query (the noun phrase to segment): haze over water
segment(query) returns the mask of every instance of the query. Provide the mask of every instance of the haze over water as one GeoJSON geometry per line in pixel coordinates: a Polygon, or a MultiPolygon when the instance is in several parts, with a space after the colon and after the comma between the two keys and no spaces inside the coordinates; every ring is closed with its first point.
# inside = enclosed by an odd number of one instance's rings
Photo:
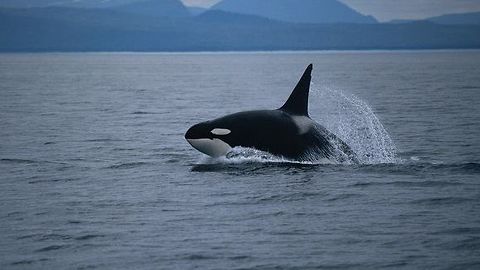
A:
{"type": "Polygon", "coordinates": [[[387,268],[422,269],[478,269],[480,263],[480,51],[413,51],[403,52],[222,53],[208,54],[0,54],[0,265],[1,269],[195,269],[327,269],[336,268],[367,269],[387,268]],[[310,116],[372,159],[359,165],[278,163],[256,157],[227,160],[209,160],[188,145],[182,135],[193,124],[242,110],[279,108],[287,98],[308,63],[314,63],[313,83],[310,100],[310,116]],[[384,134],[378,138],[367,135],[384,126],[396,153],[393,159],[381,157],[376,151],[386,148],[379,141],[388,142],[384,134]]]}

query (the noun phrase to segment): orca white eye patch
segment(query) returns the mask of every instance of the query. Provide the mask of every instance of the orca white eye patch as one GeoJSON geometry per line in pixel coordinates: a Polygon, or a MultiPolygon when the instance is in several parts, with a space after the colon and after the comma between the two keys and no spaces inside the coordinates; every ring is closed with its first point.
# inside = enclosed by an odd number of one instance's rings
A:
{"type": "Polygon", "coordinates": [[[231,133],[231,130],[227,129],[219,128],[214,128],[216,129],[212,129],[210,132],[215,135],[227,135],[231,133]]]}

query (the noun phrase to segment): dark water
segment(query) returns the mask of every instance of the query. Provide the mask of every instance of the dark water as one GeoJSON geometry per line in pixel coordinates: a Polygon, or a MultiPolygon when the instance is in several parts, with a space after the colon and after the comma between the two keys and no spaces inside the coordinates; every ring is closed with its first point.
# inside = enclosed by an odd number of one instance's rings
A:
{"type": "Polygon", "coordinates": [[[17,54],[0,56],[0,269],[366,269],[390,268],[421,269],[480,269],[480,51],[465,52],[371,52],[244,54],[195,54],[173,55],[151,54],[17,54]],[[277,108],[285,100],[305,67],[310,62],[314,63],[314,87],[311,98],[311,115],[362,153],[364,164],[298,164],[273,161],[250,156],[228,160],[207,160],[184,141],[183,134],[190,125],[225,114],[248,109],[277,108]]]}

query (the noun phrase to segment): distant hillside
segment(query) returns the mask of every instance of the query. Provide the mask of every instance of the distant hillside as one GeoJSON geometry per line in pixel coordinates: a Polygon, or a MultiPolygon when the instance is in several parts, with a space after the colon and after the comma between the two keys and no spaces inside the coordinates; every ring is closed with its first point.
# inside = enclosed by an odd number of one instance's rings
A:
{"type": "Polygon", "coordinates": [[[472,13],[451,14],[447,14],[435,17],[428,18],[421,20],[393,20],[388,23],[396,24],[416,22],[423,21],[427,21],[439,24],[450,25],[480,25],[480,12],[474,12],[472,13]]]}
{"type": "Polygon", "coordinates": [[[112,9],[117,11],[135,14],[160,17],[164,16],[173,17],[182,17],[191,16],[189,11],[180,0],[0,0],[0,7],[14,8],[51,7],[87,8],[92,9],[98,9],[105,8],[112,9]]]}
{"type": "Polygon", "coordinates": [[[67,7],[92,8],[104,8],[122,5],[142,0],[87,0],[0,0],[0,7],[19,8],[44,7],[60,6],[67,7]]]}
{"type": "Polygon", "coordinates": [[[463,24],[467,25],[469,24],[480,25],[480,12],[473,12],[475,13],[454,14],[450,14],[429,18],[425,20],[441,24],[447,24],[454,25],[463,24]]]}
{"type": "Polygon", "coordinates": [[[184,17],[191,16],[189,11],[183,4],[180,0],[144,0],[131,3],[124,5],[113,7],[111,9],[122,12],[127,13],[142,15],[150,16],[167,17],[184,17]]]}
{"type": "MultiPolygon", "coordinates": [[[[89,35],[88,30],[95,32],[112,31],[125,34],[125,39],[134,38],[126,33],[145,32],[157,32],[166,31],[173,32],[181,29],[190,27],[191,22],[185,18],[178,18],[147,16],[129,13],[125,13],[110,9],[86,9],[59,7],[47,7],[45,8],[15,9],[0,9],[0,39],[5,34],[12,34],[16,37],[22,38],[29,35],[37,35],[36,30],[40,36],[42,32],[47,32],[45,36],[39,37],[39,40],[45,40],[45,42],[60,40],[54,35],[58,32],[60,33],[66,29],[71,29],[69,35],[77,37],[79,41],[83,38],[88,38],[89,35]],[[36,21],[40,22],[38,25],[32,24],[36,21]],[[44,27],[51,24],[51,28],[44,27]],[[75,32],[76,28],[80,33],[75,32]]],[[[108,40],[108,32],[104,38],[108,40]]],[[[2,41],[9,42],[8,38],[2,41]]]]}
{"type": "Polygon", "coordinates": [[[271,20],[267,18],[253,15],[240,14],[228,12],[217,10],[209,10],[199,15],[195,18],[195,22],[202,23],[207,23],[221,25],[223,24],[228,25],[237,25],[241,26],[254,25],[259,25],[263,26],[268,25],[275,25],[277,26],[282,25],[280,22],[271,20]]]}
{"type": "Polygon", "coordinates": [[[39,0],[35,1],[29,0],[0,0],[0,7],[15,8],[22,8],[39,7],[43,7],[48,6],[57,1],[53,0],[39,0]]]}
{"type": "Polygon", "coordinates": [[[408,23],[417,22],[417,20],[401,19],[395,19],[393,20],[385,22],[388,24],[401,24],[408,23]]]}
{"type": "Polygon", "coordinates": [[[236,14],[219,11],[210,11],[196,17],[173,18],[145,16],[105,9],[37,8],[35,9],[0,9],[0,51],[6,52],[85,51],[241,51],[264,50],[321,50],[335,49],[340,50],[363,49],[435,49],[458,48],[480,48],[480,26],[451,25],[447,26],[426,22],[402,24],[300,24],[281,22],[256,16],[236,14]]]}
{"type": "Polygon", "coordinates": [[[261,0],[225,0],[213,6],[211,10],[221,10],[236,13],[255,15],[264,17],[276,20],[299,23],[374,23],[378,22],[373,17],[363,15],[344,4],[336,0],[261,0]]]}
{"type": "Polygon", "coordinates": [[[195,16],[203,13],[208,10],[207,8],[197,7],[187,7],[187,8],[189,11],[191,15],[195,16]]]}

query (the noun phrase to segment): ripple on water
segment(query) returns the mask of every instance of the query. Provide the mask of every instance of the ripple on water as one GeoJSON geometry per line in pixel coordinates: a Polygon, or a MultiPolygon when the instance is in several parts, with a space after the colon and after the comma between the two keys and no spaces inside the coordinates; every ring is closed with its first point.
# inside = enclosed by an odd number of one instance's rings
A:
{"type": "Polygon", "coordinates": [[[87,235],[83,235],[73,238],[76,240],[82,241],[84,240],[88,240],[92,239],[97,238],[105,237],[105,235],[99,234],[85,234],[87,235]]]}
{"type": "Polygon", "coordinates": [[[358,182],[350,186],[357,187],[379,186],[387,186],[392,185],[390,186],[409,187],[441,187],[454,186],[463,185],[463,183],[455,182],[439,181],[428,180],[424,181],[404,181],[382,182],[358,182]]]}
{"type": "Polygon", "coordinates": [[[23,164],[33,164],[38,163],[38,162],[34,160],[25,159],[7,158],[3,158],[5,159],[0,159],[0,162],[5,163],[23,164]]]}
{"type": "Polygon", "coordinates": [[[42,258],[40,259],[25,259],[17,261],[12,262],[10,265],[14,266],[25,265],[36,264],[34,263],[45,262],[50,261],[50,259],[46,258],[42,258]]]}
{"type": "Polygon", "coordinates": [[[62,182],[66,183],[69,182],[78,181],[82,179],[83,178],[73,178],[67,177],[65,178],[52,178],[42,179],[42,178],[34,180],[28,181],[29,184],[48,183],[62,182]]]}
{"type": "Polygon", "coordinates": [[[35,250],[35,252],[45,252],[54,251],[62,249],[65,249],[69,247],[69,245],[48,245],[48,246],[35,250]]]}
{"type": "Polygon", "coordinates": [[[341,194],[332,196],[328,196],[330,197],[326,199],[326,201],[331,202],[345,200],[350,200],[360,198],[360,197],[364,197],[366,195],[354,193],[344,193],[346,194],[341,194]]]}
{"type": "Polygon", "coordinates": [[[480,173],[480,164],[478,163],[461,163],[463,164],[458,164],[454,166],[452,166],[451,171],[454,172],[460,172],[473,173],[477,174],[480,173]]]}
{"type": "Polygon", "coordinates": [[[53,233],[45,234],[39,233],[35,233],[37,234],[28,234],[20,236],[19,236],[15,239],[19,240],[26,239],[34,239],[34,240],[39,242],[55,240],[68,240],[72,238],[71,236],[67,235],[53,233]]]}
{"type": "Polygon", "coordinates": [[[125,162],[127,163],[122,163],[111,165],[105,168],[110,169],[128,169],[135,168],[143,166],[149,165],[152,163],[146,162],[125,162]]]}
{"type": "Polygon", "coordinates": [[[449,196],[451,197],[438,197],[421,199],[412,201],[411,203],[413,204],[420,205],[432,205],[436,206],[443,205],[445,206],[471,202],[476,200],[470,198],[449,196]]]}
{"type": "Polygon", "coordinates": [[[449,235],[463,235],[476,234],[480,234],[480,227],[458,227],[460,228],[455,228],[444,230],[438,231],[436,232],[432,232],[432,234],[437,235],[435,234],[444,235],[442,234],[449,235]]]}
{"type": "Polygon", "coordinates": [[[200,260],[210,260],[215,259],[218,257],[211,256],[200,254],[192,254],[184,256],[183,255],[182,259],[193,261],[200,260]]]}
{"type": "Polygon", "coordinates": [[[477,250],[477,252],[480,248],[480,236],[462,236],[465,238],[458,240],[451,240],[444,244],[445,249],[456,250],[474,251],[477,250]]]}
{"type": "Polygon", "coordinates": [[[294,193],[282,194],[277,194],[256,198],[257,203],[272,202],[281,202],[296,201],[305,200],[309,198],[310,197],[318,197],[316,196],[324,197],[326,193],[322,192],[292,192],[294,193]]]}

